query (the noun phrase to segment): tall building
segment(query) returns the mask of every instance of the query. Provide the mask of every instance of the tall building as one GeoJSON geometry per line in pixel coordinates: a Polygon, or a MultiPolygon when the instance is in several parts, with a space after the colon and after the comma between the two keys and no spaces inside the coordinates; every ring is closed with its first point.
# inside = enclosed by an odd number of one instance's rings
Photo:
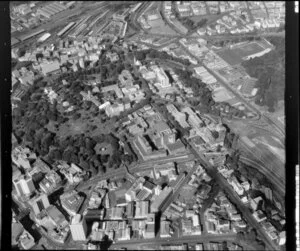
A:
{"type": "Polygon", "coordinates": [[[169,187],[165,187],[162,191],[155,199],[152,203],[151,206],[151,212],[158,212],[162,207],[165,202],[169,197],[171,195],[173,190],[169,187]]]}
{"type": "Polygon", "coordinates": [[[41,194],[36,196],[32,198],[29,202],[29,203],[32,207],[35,214],[36,215],[37,215],[42,211],[45,209],[47,209],[50,205],[48,198],[49,197],[45,194],[43,193],[41,194]]]}
{"type": "Polygon", "coordinates": [[[135,214],[135,218],[147,218],[149,211],[149,201],[137,201],[136,203],[135,214]]]}
{"type": "Polygon", "coordinates": [[[82,217],[80,214],[76,214],[72,219],[71,221],[70,228],[73,240],[76,241],[85,241],[87,237],[87,226],[86,222],[82,217]]]}
{"type": "Polygon", "coordinates": [[[19,196],[28,196],[34,192],[35,190],[34,184],[33,183],[32,178],[24,175],[22,175],[17,178],[13,180],[13,183],[19,196]]]}
{"type": "Polygon", "coordinates": [[[79,210],[84,200],[84,197],[80,196],[75,190],[72,190],[71,192],[63,194],[60,197],[61,203],[63,208],[67,211],[70,216],[75,216],[79,210]]]}

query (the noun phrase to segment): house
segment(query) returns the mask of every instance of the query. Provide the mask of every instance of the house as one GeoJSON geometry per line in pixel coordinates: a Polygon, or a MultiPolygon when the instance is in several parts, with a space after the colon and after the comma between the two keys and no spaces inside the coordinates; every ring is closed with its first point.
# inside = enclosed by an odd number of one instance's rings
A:
{"type": "Polygon", "coordinates": [[[253,216],[257,222],[261,222],[267,219],[267,218],[264,213],[260,210],[256,211],[253,213],[253,216]]]}
{"type": "Polygon", "coordinates": [[[55,72],[60,71],[60,65],[58,61],[53,61],[51,62],[45,62],[40,64],[43,74],[46,75],[50,73],[54,73],[55,72]]]}
{"type": "Polygon", "coordinates": [[[263,200],[261,196],[257,197],[255,199],[251,199],[250,201],[250,205],[253,210],[256,211],[259,205],[260,201],[264,201],[263,200]]]}

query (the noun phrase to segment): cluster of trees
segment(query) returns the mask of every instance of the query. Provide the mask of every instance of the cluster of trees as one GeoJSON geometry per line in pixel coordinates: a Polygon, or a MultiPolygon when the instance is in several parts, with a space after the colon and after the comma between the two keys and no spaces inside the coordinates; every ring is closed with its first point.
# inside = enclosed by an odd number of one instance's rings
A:
{"type": "Polygon", "coordinates": [[[150,48],[151,49],[136,51],[134,51],[133,54],[136,58],[137,60],[142,61],[146,60],[148,58],[153,59],[157,58],[163,60],[171,60],[182,64],[186,66],[189,66],[190,64],[189,60],[187,59],[178,58],[168,54],[167,52],[163,51],[158,51],[154,49],[150,48]]]}
{"type": "Polygon", "coordinates": [[[215,103],[212,97],[212,92],[208,89],[207,85],[200,80],[192,76],[193,72],[189,70],[188,71],[184,71],[180,69],[175,69],[175,72],[179,77],[182,81],[186,87],[192,88],[192,89],[194,93],[194,97],[198,97],[197,98],[191,99],[188,100],[190,104],[200,111],[204,113],[208,113],[212,111],[215,104],[215,103]]]}
{"type": "Polygon", "coordinates": [[[188,136],[189,134],[189,132],[188,128],[183,128],[174,117],[173,115],[169,113],[164,103],[158,103],[156,106],[157,110],[166,118],[169,123],[170,123],[171,127],[175,128],[179,135],[177,136],[179,137],[184,136],[188,136]]]}
{"type": "Polygon", "coordinates": [[[191,31],[192,30],[199,28],[201,28],[206,24],[208,20],[205,18],[201,19],[199,22],[195,22],[191,19],[187,17],[180,17],[177,13],[177,18],[187,29],[191,31]]]}
{"type": "MultiPolygon", "coordinates": [[[[118,143],[118,139],[111,135],[106,135],[97,138],[97,141],[82,134],[69,136],[65,138],[61,138],[54,132],[49,131],[46,127],[51,120],[56,126],[66,122],[69,118],[64,114],[60,113],[57,107],[57,102],[49,103],[43,92],[43,88],[47,83],[40,81],[35,85],[31,86],[26,94],[22,98],[21,102],[19,102],[18,107],[13,110],[13,131],[19,141],[24,143],[40,156],[44,157],[50,164],[57,160],[62,160],[77,164],[82,167],[93,175],[105,172],[105,167],[112,168],[117,168],[123,160],[129,164],[134,160],[134,156],[128,154],[124,154],[118,143]],[[105,141],[112,145],[113,151],[112,156],[96,154],[94,148],[96,144],[105,141]]],[[[82,97],[76,96],[81,89],[80,83],[73,82],[69,86],[67,96],[70,95],[70,103],[73,102],[81,101],[82,97]]]]}
{"type": "Polygon", "coordinates": [[[259,90],[256,97],[255,104],[263,106],[267,106],[269,112],[274,112],[278,101],[282,100],[284,99],[285,81],[285,38],[276,37],[269,41],[275,45],[276,49],[275,49],[261,57],[258,57],[242,62],[242,65],[246,70],[249,75],[258,79],[256,86],[259,90]]]}
{"type": "Polygon", "coordinates": [[[259,40],[262,38],[254,35],[256,35],[254,31],[253,34],[254,32],[253,36],[249,36],[249,33],[247,36],[229,37],[226,39],[227,38],[218,39],[210,41],[209,42],[210,44],[215,46],[220,47],[230,46],[230,45],[242,42],[249,41],[259,40]]]}
{"type": "MultiPolygon", "coordinates": [[[[240,152],[237,150],[236,150],[231,154],[226,156],[226,159],[225,164],[229,166],[230,167],[231,167],[236,170],[237,168],[238,170],[239,164],[238,166],[239,162],[240,152]]],[[[226,140],[226,137],[225,138],[226,140]]]]}
{"type": "Polygon", "coordinates": [[[224,141],[224,146],[228,149],[232,149],[233,145],[233,144],[237,139],[238,136],[231,131],[230,130],[227,126],[227,130],[224,141]]]}
{"type": "Polygon", "coordinates": [[[251,229],[249,232],[244,232],[242,231],[237,233],[237,237],[236,238],[238,242],[246,242],[248,245],[252,246],[257,250],[265,250],[265,245],[262,241],[257,238],[257,233],[255,229],[251,229]]]}
{"type": "Polygon", "coordinates": [[[177,10],[176,11],[176,7],[174,3],[172,3],[172,8],[171,10],[172,12],[179,21],[189,30],[194,30],[194,29],[203,27],[207,22],[208,20],[205,18],[201,19],[199,22],[195,22],[189,18],[187,17],[181,17],[177,10]]]}

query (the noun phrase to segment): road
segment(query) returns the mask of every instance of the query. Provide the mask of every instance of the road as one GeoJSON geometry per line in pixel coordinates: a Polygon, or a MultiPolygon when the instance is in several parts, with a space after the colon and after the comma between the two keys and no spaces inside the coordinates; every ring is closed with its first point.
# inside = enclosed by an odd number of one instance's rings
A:
{"type": "MultiPolygon", "coordinates": [[[[204,65],[203,65],[209,73],[210,73],[220,82],[228,89],[243,103],[251,110],[256,112],[260,117],[260,118],[265,120],[268,124],[273,126],[277,131],[280,134],[281,138],[281,140],[283,140],[282,138],[285,137],[285,133],[280,126],[279,126],[272,120],[265,115],[261,113],[258,109],[253,106],[240,94],[226,81],[217,73],[214,71],[213,71],[204,65]]],[[[199,59],[190,52],[187,48],[182,45],[181,45],[184,50],[192,57],[195,58],[199,63],[199,59]]],[[[254,119],[257,120],[257,118],[254,119]]]]}
{"type": "Polygon", "coordinates": [[[161,2],[160,7],[159,5],[160,9],[159,12],[161,13],[162,17],[162,18],[172,29],[178,33],[179,33],[183,35],[187,35],[188,34],[183,34],[184,33],[168,18],[165,14],[164,9],[163,5],[164,7],[164,2],[161,2]]]}
{"type": "Polygon", "coordinates": [[[188,236],[173,238],[157,238],[145,239],[137,240],[119,241],[114,244],[109,248],[112,249],[119,249],[123,247],[130,246],[135,248],[138,245],[148,245],[146,244],[152,245],[150,244],[157,245],[169,244],[196,243],[207,242],[211,241],[212,242],[233,241],[236,239],[236,234],[212,235],[214,234],[201,234],[203,235],[192,236],[188,236]]]}
{"type": "Polygon", "coordinates": [[[285,36],[285,32],[283,31],[281,32],[269,32],[265,33],[249,34],[235,34],[213,35],[209,36],[207,35],[199,36],[202,38],[208,41],[212,40],[218,40],[216,39],[223,40],[221,39],[225,40],[237,38],[252,37],[275,37],[283,37],[285,36]]]}
{"type": "MultiPolygon", "coordinates": [[[[255,108],[250,105],[247,100],[232,87],[231,87],[229,83],[224,80],[221,76],[207,67],[208,66],[203,65],[204,68],[212,75],[221,83],[228,89],[242,102],[251,110],[254,111],[261,116],[261,112],[255,108]]],[[[192,57],[195,58],[200,64],[200,62],[199,58],[198,58],[189,51],[186,47],[181,44],[180,44],[184,51],[192,57]]]]}
{"type": "Polygon", "coordinates": [[[271,176],[273,178],[271,178],[273,182],[276,186],[279,185],[278,190],[280,190],[284,195],[285,191],[285,174],[283,169],[284,165],[283,163],[281,166],[281,162],[278,162],[277,157],[272,154],[268,156],[269,150],[268,150],[264,148],[258,149],[257,147],[253,148],[252,148],[245,143],[241,138],[240,140],[240,149],[245,153],[241,155],[243,156],[247,159],[251,159],[252,162],[255,161],[257,166],[257,164],[261,164],[261,171],[266,174],[267,177],[271,176]]]}
{"type": "Polygon", "coordinates": [[[169,156],[166,158],[149,161],[146,161],[131,167],[130,170],[132,172],[139,170],[144,170],[144,168],[149,166],[149,165],[153,167],[153,164],[156,164],[170,162],[177,161],[175,162],[185,161],[189,161],[193,159],[193,155],[189,154],[190,153],[186,153],[178,156],[169,156]]]}
{"type": "MultiPolygon", "coordinates": [[[[197,158],[206,170],[209,176],[215,179],[220,186],[227,192],[229,198],[237,207],[249,224],[257,230],[257,232],[263,240],[267,246],[268,250],[279,250],[279,247],[272,241],[269,238],[263,230],[259,223],[257,223],[251,213],[249,208],[244,205],[236,193],[223,176],[218,173],[217,169],[208,162],[203,155],[200,155],[198,151],[194,149],[192,145],[189,143],[192,154],[197,158]]],[[[170,198],[166,202],[161,210],[163,212],[167,207],[176,197],[180,189],[177,189],[170,198]]],[[[183,187],[182,186],[196,169],[195,166],[188,174],[185,179],[179,188],[183,187]]]]}
{"type": "Polygon", "coordinates": [[[144,2],[138,9],[138,10],[133,13],[130,17],[130,21],[132,22],[129,22],[133,25],[136,30],[140,32],[142,28],[138,23],[137,21],[138,17],[142,15],[148,7],[150,3],[151,2],[144,2]]]}
{"type": "Polygon", "coordinates": [[[277,131],[278,137],[280,134],[280,138],[283,142],[285,135],[285,133],[283,129],[279,126],[272,120],[265,115],[261,113],[258,109],[251,104],[240,94],[226,81],[222,77],[222,76],[214,71],[208,68],[204,65],[208,72],[212,74],[219,82],[223,84],[225,88],[229,89],[235,96],[236,97],[240,100],[250,109],[254,111],[258,114],[259,114],[261,119],[266,121],[269,125],[273,126],[274,129],[276,129],[276,132],[273,133],[276,133],[277,131]]]}
{"type": "Polygon", "coordinates": [[[201,156],[197,151],[192,148],[192,152],[193,152],[195,156],[197,156],[200,162],[205,168],[208,174],[209,175],[217,181],[217,182],[227,194],[230,200],[231,201],[236,205],[238,209],[249,224],[256,230],[258,234],[266,244],[268,250],[280,250],[278,246],[272,241],[269,238],[260,225],[254,218],[251,213],[249,208],[243,204],[238,196],[223,176],[220,175],[217,171],[209,162],[205,160],[204,156],[201,156]]]}
{"type": "Polygon", "coordinates": [[[125,169],[120,167],[121,168],[114,170],[116,171],[110,171],[106,174],[102,175],[98,175],[95,177],[91,179],[86,182],[83,182],[79,184],[76,188],[76,190],[81,191],[85,190],[87,188],[92,185],[97,183],[102,180],[105,180],[110,179],[116,177],[124,177],[125,173],[126,175],[126,171],[125,169]]]}
{"type": "Polygon", "coordinates": [[[190,180],[191,176],[196,170],[198,166],[197,165],[193,165],[195,166],[190,170],[189,171],[185,178],[181,181],[180,186],[179,185],[175,191],[173,189],[173,193],[172,194],[163,205],[160,211],[163,213],[169,206],[173,201],[177,199],[178,194],[181,192],[181,188],[190,180]]]}
{"type": "Polygon", "coordinates": [[[268,177],[268,181],[269,180],[274,184],[276,189],[280,194],[281,196],[285,194],[285,180],[276,173],[272,171],[272,175],[270,175],[270,171],[265,169],[267,168],[256,160],[254,160],[250,158],[243,155],[240,156],[240,161],[255,168],[261,172],[268,177]]]}

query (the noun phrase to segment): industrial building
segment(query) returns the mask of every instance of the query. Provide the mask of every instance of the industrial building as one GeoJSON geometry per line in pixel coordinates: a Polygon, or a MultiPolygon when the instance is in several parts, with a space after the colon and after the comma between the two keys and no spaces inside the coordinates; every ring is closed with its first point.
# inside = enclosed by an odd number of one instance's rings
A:
{"type": "Polygon", "coordinates": [[[38,9],[37,11],[37,15],[41,15],[47,17],[45,18],[50,18],[54,15],[67,9],[68,8],[58,2],[54,2],[52,3],[47,5],[43,7],[38,9]]]}

